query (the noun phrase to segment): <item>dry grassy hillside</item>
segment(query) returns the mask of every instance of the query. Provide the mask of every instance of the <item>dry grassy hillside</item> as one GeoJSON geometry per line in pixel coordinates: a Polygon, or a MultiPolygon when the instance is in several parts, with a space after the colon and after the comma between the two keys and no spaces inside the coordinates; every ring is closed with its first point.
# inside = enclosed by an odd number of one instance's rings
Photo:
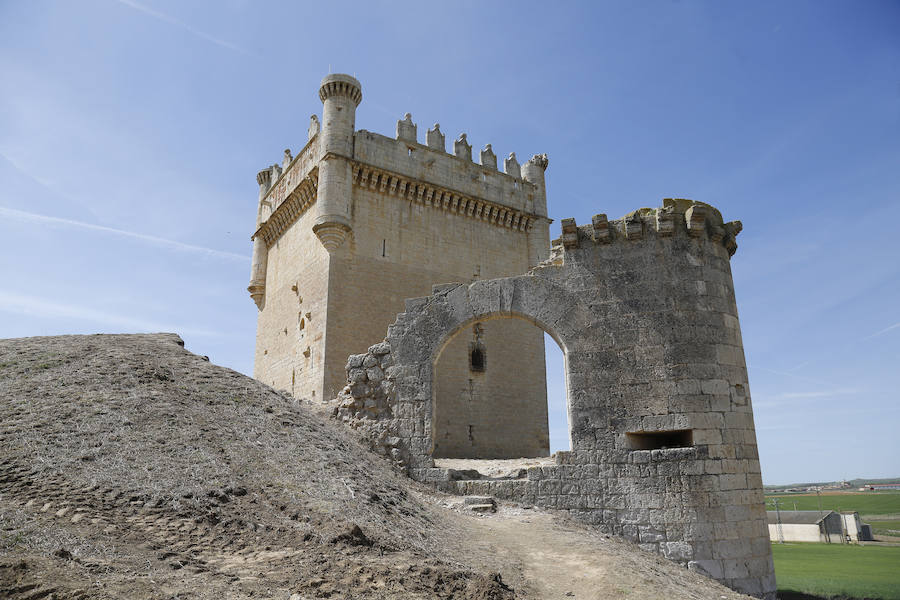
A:
{"type": "Polygon", "coordinates": [[[425,488],[392,471],[387,463],[368,451],[342,426],[260,383],[187,352],[176,334],[67,336],[0,340],[0,598],[273,598],[439,598],[484,599],[552,597],[735,598],[739,595],[663,560],[544,513],[508,508],[491,517],[476,517],[448,507],[454,500],[425,488]]]}
{"type": "Polygon", "coordinates": [[[0,486],[2,519],[0,597],[30,598],[50,589],[59,597],[198,597],[286,597],[292,592],[317,596],[379,597],[389,592],[399,597],[501,598],[510,595],[492,579],[463,571],[458,563],[434,558],[450,555],[441,538],[441,516],[409,495],[410,482],[393,472],[385,462],[365,450],[342,426],[324,419],[260,383],[187,352],[177,335],[64,336],[0,341],[0,486]]]}

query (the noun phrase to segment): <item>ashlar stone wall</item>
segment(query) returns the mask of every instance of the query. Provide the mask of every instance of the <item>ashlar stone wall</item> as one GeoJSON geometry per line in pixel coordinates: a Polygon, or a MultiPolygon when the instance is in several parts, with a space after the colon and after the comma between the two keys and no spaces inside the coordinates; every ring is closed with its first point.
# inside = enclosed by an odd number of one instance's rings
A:
{"type": "Polygon", "coordinates": [[[436,286],[431,296],[409,300],[383,342],[348,360],[349,385],[342,390],[337,415],[351,425],[369,432],[375,448],[388,455],[415,478],[458,493],[482,493],[566,511],[604,531],[627,538],[742,592],[774,599],[775,585],[749,389],[730,267],[740,222],[724,223],[716,208],[687,200],[666,200],[661,208],[638,210],[614,222],[599,214],[584,227],[567,218],[549,260],[518,277],[436,286]],[[434,361],[449,339],[472,324],[502,318],[524,319],[550,334],[565,352],[568,413],[572,451],[557,453],[557,465],[530,469],[521,479],[456,481],[447,470],[434,467],[434,361]]]}
{"type": "MultiPolygon", "coordinates": [[[[520,165],[513,152],[503,162],[502,171],[490,143],[475,158],[465,133],[449,146],[437,123],[421,138],[409,113],[398,122],[395,138],[356,128],[356,109],[363,100],[362,84],[347,74],[331,74],[323,79],[317,93],[323,112],[311,118],[306,142],[296,155],[286,149],[280,162],[260,171],[249,291],[258,311],[254,377],[303,400],[332,400],[344,385],[346,357],[381,339],[407,298],[428,294],[434,283],[494,278],[522,273],[547,258],[550,246],[545,177],[547,155],[536,155],[520,165]]],[[[446,416],[442,442],[447,455],[477,457],[512,457],[548,455],[543,343],[543,333],[521,321],[487,329],[484,338],[491,360],[487,373],[470,373],[466,340],[462,336],[449,345],[436,372],[444,401],[438,413],[446,416]],[[526,376],[505,369],[507,361],[521,362],[527,356],[526,376]],[[466,390],[472,402],[460,402],[461,390],[466,390]],[[508,347],[520,349],[519,356],[509,357],[508,347]],[[479,412],[490,401],[491,413],[479,412]],[[491,414],[498,423],[486,422],[491,414]]]]}

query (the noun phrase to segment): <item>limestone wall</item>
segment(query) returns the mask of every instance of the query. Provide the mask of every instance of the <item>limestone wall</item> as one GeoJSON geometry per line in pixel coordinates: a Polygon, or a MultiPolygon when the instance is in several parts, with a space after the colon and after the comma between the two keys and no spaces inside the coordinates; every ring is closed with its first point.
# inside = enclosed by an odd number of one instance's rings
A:
{"type": "Polygon", "coordinates": [[[714,207],[689,201],[667,200],[660,209],[642,209],[610,223],[603,214],[595,216],[591,225],[579,227],[571,220],[563,220],[563,234],[550,260],[522,276],[436,287],[432,296],[407,300],[405,310],[390,328],[381,350],[388,348],[384,379],[372,388],[359,371],[349,371],[352,383],[342,392],[339,416],[354,426],[375,431],[376,447],[409,469],[410,475],[448,490],[485,493],[564,510],[602,530],[621,535],[748,594],[772,598],[775,588],[751,404],[729,261],[741,223],[724,223],[714,207]],[[434,361],[446,340],[475,323],[511,317],[527,320],[553,335],[566,354],[568,405],[572,452],[557,453],[557,465],[530,469],[525,480],[455,482],[431,460],[435,442],[434,361]]]}
{"type": "MultiPolygon", "coordinates": [[[[352,217],[353,231],[346,241],[330,254],[325,385],[326,397],[335,398],[346,383],[345,358],[364,350],[369,344],[382,338],[387,327],[403,309],[406,298],[430,293],[433,283],[498,277],[524,272],[529,268],[529,233],[452,213],[433,206],[359,185],[353,188],[352,217]]],[[[481,442],[464,449],[471,456],[528,456],[547,455],[547,449],[540,444],[547,432],[546,397],[542,331],[517,325],[505,328],[504,335],[489,334],[488,351],[492,361],[473,393],[472,402],[495,416],[478,422],[481,442]],[[527,356],[527,376],[507,371],[509,348],[520,350],[519,365],[527,356]],[[526,417],[544,417],[536,422],[526,417]],[[518,415],[518,419],[510,422],[511,415],[518,415]],[[485,432],[496,430],[489,438],[485,432]]],[[[452,348],[441,362],[441,381],[447,379],[438,396],[448,395],[444,415],[456,424],[469,416],[457,401],[459,387],[471,377],[467,353],[452,348]]]]}
{"type": "Polygon", "coordinates": [[[478,343],[472,327],[462,330],[444,348],[435,364],[434,411],[434,457],[465,458],[509,458],[549,456],[549,435],[543,331],[520,319],[498,319],[479,324],[478,343]],[[485,363],[483,373],[469,368],[472,345],[481,343],[485,363]]]}
{"type": "Polygon", "coordinates": [[[327,397],[324,393],[326,323],[328,300],[328,273],[329,255],[316,237],[308,233],[315,215],[308,210],[269,247],[265,302],[258,312],[256,348],[253,377],[276,388],[290,392],[296,397],[308,400],[320,400],[327,397]]]}
{"type": "MultiPolygon", "coordinates": [[[[312,116],[306,145],[293,158],[287,149],[281,163],[261,172],[258,182],[272,184],[260,192],[250,292],[259,309],[254,374],[258,379],[303,399],[331,400],[345,384],[345,357],[380,339],[407,297],[426,295],[434,283],[519,274],[545,258],[549,250],[549,229],[543,173],[547,166],[546,156],[522,169],[512,154],[500,172],[490,146],[481,151],[479,165],[473,162],[463,134],[449,154],[438,126],[428,132],[428,145],[419,144],[411,115],[399,122],[396,140],[355,128],[355,109],[362,100],[361,82],[346,74],[330,74],[323,79],[318,93],[323,105],[322,120],[312,116]]],[[[502,342],[522,349],[528,360],[528,378],[505,381],[501,375],[506,349],[491,342],[494,369],[478,385],[479,402],[490,402],[499,421],[507,415],[546,412],[542,337],[539,332],[510,330],[502,342]]],[[[531,445],[510,445],[521,437],[508,432],[495,437],[488,448],[469,448],[473,452],[510,452],[541,453],[547,425],[532,425],[530,419],[509,424],[506,430],[524,432],[531,445]]],[[[451,350],[442,364],[442,373],[458,382],[468,376],[468,363],[451,350]]],[[[449,401],[443,414],[451,418],[462,409],[449,401]]]]}

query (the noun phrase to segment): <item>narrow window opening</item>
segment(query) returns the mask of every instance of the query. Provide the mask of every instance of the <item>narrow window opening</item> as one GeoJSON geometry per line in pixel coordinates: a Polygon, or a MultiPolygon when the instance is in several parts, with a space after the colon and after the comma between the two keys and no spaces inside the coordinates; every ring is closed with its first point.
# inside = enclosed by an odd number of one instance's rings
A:
{"type": "Polygon", "coordinates": [[[484,346],[479,342],[474,343],[470,353],[470,370],[474,372],[485,372],[486,368],[486,358],[484,346]]]}
{"type": "Polygon", "coordinates": [[[385,257],[386,255],[386,239],[383,239],[382,250],[382,255],[380,256],[385,257]]]}
{"type": "Polygon", "coordinates": [[[689,447],[693,446],[693,441],[692,430],[687,429],[683,430],[658,431],[650,432],[643,431],[625,433],[629,449],[636,450],[647,450],[673,448],[689,447]]]}

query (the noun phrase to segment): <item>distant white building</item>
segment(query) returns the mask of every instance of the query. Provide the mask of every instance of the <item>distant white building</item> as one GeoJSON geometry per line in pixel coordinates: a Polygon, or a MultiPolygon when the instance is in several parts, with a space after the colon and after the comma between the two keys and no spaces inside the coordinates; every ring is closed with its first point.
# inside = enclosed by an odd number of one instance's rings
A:
{"type": "Polygon", "coordinates": [[[833,511],[777,511],[767,511],[768,527],[771,541],[840,543],[844,541],[841,515],[833,511]]]}
{"type": "Polygon", "coordinates": [[[873,541],[870,525],[861,522],[858,512],[845,511],[840,514],[843,522],[844,532],[847,539],[854,542],[865,541],[873,541]]]}
{"type": "Polygon", "coordinates": [[[862,523],[857,512],[837,513],[833,511],[777,511],[767,511],[770,541],[837,543],[847,543],[872,540],[871,531],[867,524],[862,523]]]}

